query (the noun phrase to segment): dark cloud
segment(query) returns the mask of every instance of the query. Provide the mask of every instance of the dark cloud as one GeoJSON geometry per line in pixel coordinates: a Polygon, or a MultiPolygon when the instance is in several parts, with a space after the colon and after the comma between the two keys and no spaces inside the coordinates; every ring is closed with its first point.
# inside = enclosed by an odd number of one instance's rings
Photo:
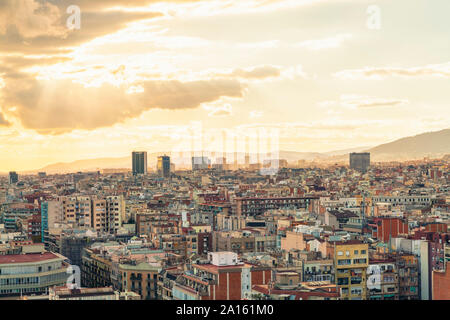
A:
{"type": "Polygon", "coordinates": [[[98,88],[87,88],[82,85],[68,80],[52,81],[39,81],[33,78],[23,78],[7,81],[3,93],[3,105],[10,107],[16,107],[15,111],[8,113],[8,115],[18,118],[26,128],[34,129],[42,133],[58,134],[76,129],[92,129],[114,125],[127,119],[137,117],[145,111],[151,109],[184,109],[197,108],[203,103],[208,103],[216,101],[223,97],[229,97],[238,98],[243,96],[245,88],[238,80],[226,79],[184,82],[163,80],[144,81],[135,85],[140,87],[142,92],[127,94],[127,87],[118,87],[108,84],[104,84],[98,88]]]}
{"type": "MultiPolygon", "coordinates": [[[[214,102],[223,97],[242,98],[245,88],[236,78],[263,78],[279,75],[279,70],[275,70],[271,67],[259,67],[252,70],[235,70],[233,74],[221,79],[184,82],[172,80],[149,80],[133,84],[141,89],[132,94],[127,93],[130,87],[116,87],[110,84],[104,84],[100,87],[86,87],[70,80],[60,80],[46,81],[37,79],[37,74],[27,74],[23,70],[30,67],[50,65],[69,60],[68,55],[73,49],[96,38],[116,32],[124,28],[128,23],[156,18],[163,15],[158,12],[128,12],[120,10],[104,10],[119,6],[130,7],[143,6],[157,2],[168,2],[153,0],[57,0],[49,1],[41,0],[0,0],[0,77],[4,85],[0,93],[0,105],[8,119],[18,119],[25,128],[33,129],[42,133],[57,134],[78,129],[92,129],[114,125],[127,119],[137,117],[149,109],[183,109],[196,108],[202,104],[214,102]],[[81,28],[77,30],[69,30],[65,24],[69,15],[66,11],[71,4],[81,7],[81,28]],[[44,55],[43,59],[35,57],[44,55]]],[[[8,121],[0,114],[0,124],[9,125],[8,121]]],[[[193,2],[198,0],[179,0],[174,3],[193,2]]]]}
{"type": "Polygon", "coordinates": [[[15,25],[8,26],[4,34],[0,36],[0,51],[5,53],[9,52],[31,54],[65,54],[71,52],[71,48],[82,44],[94,39],[120,30],[126,26],[126,24],[134,21],[148,19],[157,17],[162,15],[159,13],[135,13],[113,12],[103,12],[99,13],[85,13],[82,17],[81,27],[79,30],[67,31],[64,33],[51,35],[43,34],[32,36],[22,35],[15,25]]]}
{"type": "MultiPolygon", "coordinates": [[[[82,1],[86,8],[81,10],[81,29],[70,30],[65,24],[70,15],[66,11],[68,6],[75,4],[73,0],[66,5],[59,1],[54,1],[54,5],[50,1],[27,0],[2,0],[0,7],[0,52],[7,53],[44,54],[60,54],[69,53],[72,47],[80,45],[98,37],[113,33],[125,27],[127,23],[163,16],[157,12],[136,12],[92,10],[96,9],[104,9],[108,7],[88,6],[82,1]]],[[[106,3],[112,5],[112,1],[98,1],[106,3]]],[[[88,2],[97,3],[98,0],[88,2]]]]}

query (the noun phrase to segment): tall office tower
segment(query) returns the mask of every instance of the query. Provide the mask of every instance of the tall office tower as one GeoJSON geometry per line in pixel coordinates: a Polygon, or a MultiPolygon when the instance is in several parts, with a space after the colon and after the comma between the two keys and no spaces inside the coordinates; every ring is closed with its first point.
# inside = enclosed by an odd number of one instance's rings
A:
{"type": "Polygon", "coordinates": [[[132,172],[134,176],[141,174],[147,174],[147,152],[133,152],[132,155],[132,172]]]}
{"type": "Polygon", "coordinates": [[[18,181],[18,174],[15,172],[9,172],[9,183],[12,184],[17,183],[18,181]]]}
{"type": "Polygon", "coordinates": [[[157,166],[157,170],[159,175],[165,178],[171,177],[170,176],[171,170],[171,166],[170,157],[165,155],[166,156],[160,156],[158,157],[157,166]]]}
{"type": "Polygon", "coordinates": [[[370,153],[350,153],[350,168],[361,172],[367,172],[368,169],[370,165],[370,153]]]}

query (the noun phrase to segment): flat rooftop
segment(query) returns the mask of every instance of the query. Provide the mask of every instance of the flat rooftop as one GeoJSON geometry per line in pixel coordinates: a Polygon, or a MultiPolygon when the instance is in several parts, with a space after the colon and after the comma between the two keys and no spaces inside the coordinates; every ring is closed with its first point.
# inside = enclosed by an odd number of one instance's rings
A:
{"type": "Polygon", "coordinates": [[[38,253],[21,254],[11,255],[0,255],[0,265],[18,263],[16,264],[23,263],[31,263],[38,262],[60,258],[60,257],[50,252],[46,252],[42,254],[38,253]]]}

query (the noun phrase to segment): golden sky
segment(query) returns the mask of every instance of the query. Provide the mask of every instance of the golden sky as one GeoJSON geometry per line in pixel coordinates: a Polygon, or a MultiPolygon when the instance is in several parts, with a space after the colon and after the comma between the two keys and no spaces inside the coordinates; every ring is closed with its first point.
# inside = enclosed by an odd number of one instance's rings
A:
{"type": "MultiPolygon", "coordinates": [[[[449,127],[450,27],[448,0],[377,0],[187,0],[169,1],[145,0],[1,0],[0,6],[0,172],[37,169],[50,163],[102,157],[122,157],[138,149],[153,152],[174,150],[196,128],[220,140],[226,129],[228,138],[260,128],[277,131],[281,151],[322,152],[364,146],[373,146],[407,136],[449,127]],[[81,12],[79,28],[69,28],[67,22],[74,24],[72,6],[77,6],[81,12]]],[[[221,148],[212,143],[209,148],[221,148]]]]}

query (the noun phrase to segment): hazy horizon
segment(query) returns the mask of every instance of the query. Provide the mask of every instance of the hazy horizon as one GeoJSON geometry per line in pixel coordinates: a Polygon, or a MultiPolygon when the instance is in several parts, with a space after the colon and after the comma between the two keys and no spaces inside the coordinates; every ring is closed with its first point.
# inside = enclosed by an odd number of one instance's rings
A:
{"type": "Polygon", "coordinates": [[[258,145],[275,144],[278,150],[322,153],[364,146],[375,146],[418,134],[450,128],[448,113],[450,65],[450,22],[447,16],[450,2],[417,0],[412,6],[410,1],[324,0],[212,0],[205,1],[113,0],[96,1],[79,0],[7,0],[0,8],[0,172],[37,170],[50,164],[88,159],[124,157],[134,150],[165,152],[204,147],[246,150],[244,138],[258,139],[258,145]]]}

